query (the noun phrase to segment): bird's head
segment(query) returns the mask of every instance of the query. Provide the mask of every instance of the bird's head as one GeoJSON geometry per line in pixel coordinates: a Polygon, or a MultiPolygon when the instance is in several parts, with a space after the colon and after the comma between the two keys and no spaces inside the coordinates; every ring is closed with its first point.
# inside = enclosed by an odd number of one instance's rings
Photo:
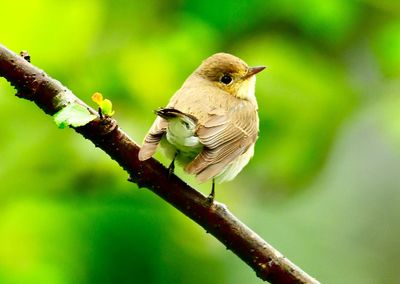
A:
{"type": "Polygon", "coordinates": [[[265,66],[250,67],[242,60],[239,58],[230,54],[224,53],[217,53],[203,61],[203,62],[196,71],[196,73],[219,88],[236,97],[243,99],[254,99],[255,77],[256,74],[265,69],[265,66]]]}

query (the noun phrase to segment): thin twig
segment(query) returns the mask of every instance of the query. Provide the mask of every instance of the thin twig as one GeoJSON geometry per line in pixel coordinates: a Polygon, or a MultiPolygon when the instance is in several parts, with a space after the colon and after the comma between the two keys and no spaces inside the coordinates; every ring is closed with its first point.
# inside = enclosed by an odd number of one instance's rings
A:
{"type": "MultiPolygon", "coordinates": [[[[201,226],[220,241],[229,249],[255,270],[257,276],[272,283],[320,283],[300,269],[229,212],[224,204],[216,202],[210,204],[205,196],[186,184],[175,175],[169,175],[168,169],[153,158],[142,163],[138,159],[139,146],[118,127],[116,120],[108,117],[99,118],[82,127],[75,128],[75,130],[104,151],[123,168],[129,173],[131,181],[136,183],[140,187],[146,187],[172,205],[201,226]]],[[[44,72],[0,44],[0,75],[8,80],[17,90],[17,96],[34,102],[47,114],[52,115],[64,107],[69,103],[76,102],[87,108],[93,114],[98,115],[98,112],[87,105],[74,95],[64,86],[59,82],[51,78],[44,72]]]]}

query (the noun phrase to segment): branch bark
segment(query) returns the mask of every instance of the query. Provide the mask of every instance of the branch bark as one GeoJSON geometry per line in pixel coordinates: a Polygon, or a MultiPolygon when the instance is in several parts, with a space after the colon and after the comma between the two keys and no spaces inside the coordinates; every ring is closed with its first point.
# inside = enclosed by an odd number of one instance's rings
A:
{"type": "MultiPolygon", "coordinates": [[[[125,133],[118,126],[116,120],[109,118],[102,119],[98,118],[83,127],[73,128],[79,133],[105,152],[123,168],[129,173],[131,181],[135,182],[140,187],[146,187],[204,228],[207,232],[211,234],[252,268],[261,279],[274,283],[320,283],[296,266],[228,211],[225,205],[218,202],[210,204],[206,197],[185,183],[175,175],[168,177],[168,170],[154,158],[141,163],[137,158],[140,147],[125,133]]],[[[97,111],[89,107],[58,81],[51,78],[44,72],[0,44],[0,75],[10,82],[17,90],[17,96],[35,102],[46,114],[53,115],[69,103],[76,102],[87,108],[92,113],[97,115],[97,111]]]]}

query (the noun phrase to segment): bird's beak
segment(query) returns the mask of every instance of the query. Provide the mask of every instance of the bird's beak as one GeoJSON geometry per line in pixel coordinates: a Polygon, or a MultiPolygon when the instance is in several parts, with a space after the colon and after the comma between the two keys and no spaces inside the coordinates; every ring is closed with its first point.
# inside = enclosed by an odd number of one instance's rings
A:
{"type": "Polygon", "coordinates": [[[248,70],[247,75],[246,73],[245,78],[248,78],[260,72],[266,68],[265,66],[258,66],[254,67],[249,67],[248,70]]]}

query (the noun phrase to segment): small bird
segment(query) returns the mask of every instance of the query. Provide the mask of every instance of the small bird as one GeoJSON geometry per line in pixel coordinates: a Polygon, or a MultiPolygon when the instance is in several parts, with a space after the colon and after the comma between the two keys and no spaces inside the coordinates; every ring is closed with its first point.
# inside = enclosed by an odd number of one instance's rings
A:
{"type": "Polygon", "coordinates": [[[144,161],[153,156],[159,144],[166,156],[172,160],[169,169],[170,174],[174,172],[175,161],[184,167],[184,171],[190,174],[194,174],[200,183],[212,179],[212,189],[208,199],[213,200],[215,195],[215,179],[219,183],[232,180],[247,164],[254,154],[254,146],[258,136],[259,128],[258,107],[255,95],[256,74],[263,70],[265,66],[250,67],[238,57],[225,53],[217,53],[206,59],[186,80],[181,87],[173,96],[166,107],[155,111],[157,117],[145,138],[138,155],[139,160],[144,161]]]}

